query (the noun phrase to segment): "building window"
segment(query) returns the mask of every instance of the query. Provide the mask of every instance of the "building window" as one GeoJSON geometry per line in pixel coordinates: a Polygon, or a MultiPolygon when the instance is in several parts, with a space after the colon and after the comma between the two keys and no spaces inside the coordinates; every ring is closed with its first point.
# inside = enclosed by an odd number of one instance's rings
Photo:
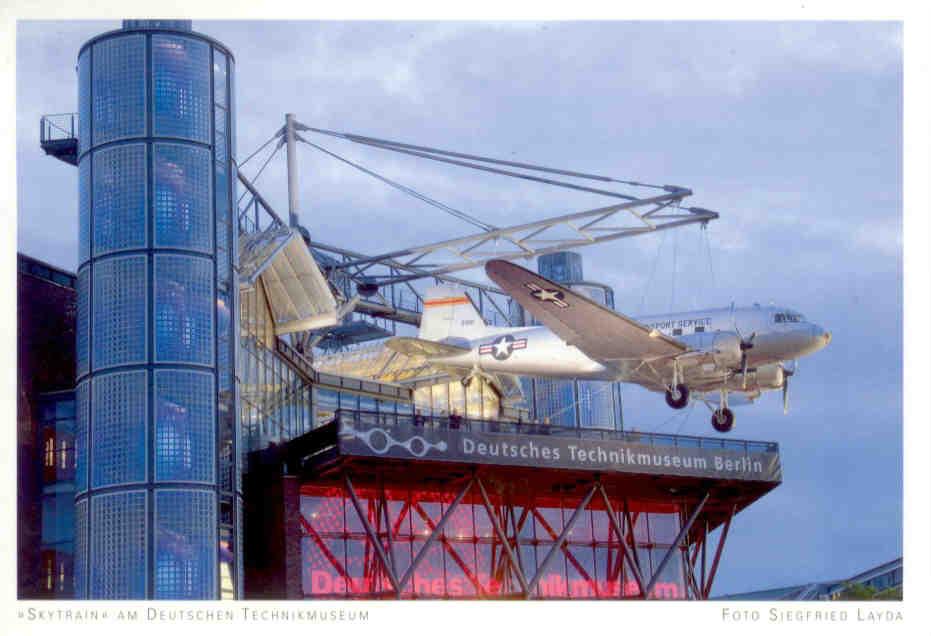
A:
{"type": "Polygon", "coordinates": [[[44,466],[46,470],[50,469],[54,469],[55,465],[54,450],[55,442],[53,433],[46,437],[44,444],[44,455],[45,459],[44,466]]]}

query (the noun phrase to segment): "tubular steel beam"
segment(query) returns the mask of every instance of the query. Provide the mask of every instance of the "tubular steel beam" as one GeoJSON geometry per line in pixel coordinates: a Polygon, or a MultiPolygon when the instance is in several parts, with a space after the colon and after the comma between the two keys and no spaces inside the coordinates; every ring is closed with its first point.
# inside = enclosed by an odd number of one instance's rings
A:
{"type": "Polygon", "coordinates": [[[306,519],[303,514],[300,514],[300,521],[303,528],[319,548],[321,552],[334,568],[340,576],[346,580],[349,590],[355,593],[358,592],[355,584],[341,561],[335,557],[318,533],[306,519]]]}
{"type": "Polygon", "coordinates": [[[527,593],[527,598],[531,597],[534,589],[554,557],[561,549],[569,533],[575,525],[581,514],[593,497],[600,482],[596,481],[589,490],[575,510],[564,528],[542,563],[539,566],[532,579],[529,584],[529,589],[527,593]]]}
{"type": "Polygon", "coordinates": [[[628,500],[626,496],[624,499],[624,512],[627,528],[627,535],[636,567],[636,571],[639,576],[638,582],[641,598],[645,598],[644,589],[642,583],[643,577],[643,573],[636,547],[636,543],[634,533],[634,523],[631,518],[629,510],[628,500]]]}
{"type": "MultiPolygon", "coordinates": [[[[545,254],[577,246],[599,243],[624,237],[695,223],[705,223],[719,216],[711,211],[694,212],[669,217],[668,222],[658,225],[651,221],[657,217],[650,218],[638,214],[632,209],[640,206],[659,205],[663,207],[687,197],[686,190],[563,215],[542,220],[468,235],[457,238],[356,259],[337,266],[343,269],[376,261],[389,262],[406,257],[411,258],[402,264],[409,268],[426,256],[448,253],[455,257],[455,261],[444,263],[418,264],[417,268],[431,275],[447,274],[479,266],[493,258],[507,259],[524,258],[545,254]],[[580,232],[572,222],[598,218],[602,220],[628,210],[643,225],[620,228],[604,228],[606,234],[597,236],[580,232]],[[576,232],[577,239],[532,239],[538,246],[531,246],[529,237],[559,226],[565,226],[576,232]],[[501,252],[476,252],[474,248],[495,239],[503,239],[520,247],[519,251],[501,252]]],[[[394,278],[393,282],[415,279],[423,274],[414,274],[410,276],[394,278]]],[[[599,228],[589,227],[589,233],[599,228]]]]}
{"type": "Polygon", "coordinates": [[[367,535],[372,542],[377,555],[386,571],[397,596],[400,597],[402,588],[399,584],[396,573],[388,559],[380,539],[373,529],[369,521],[366,513],[362,508],[354,489],[348,473],[344,473],[344,483],[348,493],[367,535]]]}
{"type": "Polygon", "coordinates": [[[529,597],[530,589],[524,573],[520,566],[520,562],[516,557],[504,532],[495,514],[489,498],[482,482],[477,475],[474,479],[479,488],[486,511],[493,525],[494,530],[501,542],[507,556],[515,570],[524,593],[524,597],[529,597]]]}
{"type": "MultiPolygon", "coordinates": [[[[690,535],[688,532],[684,538],[684,549],[680,550],[683,571],[686,577],[687,593],[690,591],[693,598],[700,598],[700,593],[696,580],[692,557],[692,553],[697,554],[697,543],[690,542],[690,535]]],[[[684,510],[679,511],[680,524],[684,522],[684,510]]]]}
{"type": "Polygon", "coordinates": [[[718,543],[707,581],[703,593],[705,599],[710,595],[710,591],[713,584],[723,549],[733,517],[736,513],[736,503],[732,508],[723,528],[718,543]]]}
{"type": "Polygon", "coordinates": [[[654,572],[645,592],[643,597],[648,598],[674,551],[678,550],[683,539],[700,513],[710,496],[710,491],[706,493],[689,518],[685,525],[678,534],[674,542],[667,551],[661,562],[654,572]]]}
{"type": "Polygon", "coordinates": [[[289,113],[286,117],[285,131],[287,148],[287,179],[289,203],[289,225],[295,228],[298,224],[298,194],[297,171],[297,157],[295,140],[294,121],[294,115],[289,113]]]}
{"type": "MultiPolygon", "coordinates": [[[[446,551],[460,568],[476,589],[480,597],[489,596],[478,579],[456,550],[451,542],[442,536],[440,540],[446,551]]],[[[436,525],[422,508],[418,502],[413,507],[425,522],[432,532],[436,529],[436,525]]]]}
{"type": "Polygon", "coordinates": [[[701,544],[701,567],[700,582],[702,594],[702,598],[707,598],[706,589],[706,549],[708,537],[709,523],[706,518],[704,525],[701,544]]]}
{"type": "MultiPolygon", "coordinates": [[[[639,563],[635,561],[628,550],[625,534],[622,530],[606,492],[601,484],[599,484],[599,490],[605,504],[607,513],[611,522],[612,527],[617,534],[619,543],[622,560],[626,560],[641,592],[644,588],[642,573],[639,567],[639,563]]],[[[635,552],[635,548],[630,549],[635,552]]],[[[621,591],[623,595],[623,588],[621,591]]]]}
{"type": "Polygon", "coordinates": [[[475,480],[471,478],[447,509],[428,538],[400,581],[398,591],[399,595],[410,580],[419,565],[425,557],[429,549],[441,534],[446,524],[459,504],[471,488],[475,480]]]}
{"type": "Polygon", "coordinates": [[[237,175],[239,180],[253,196],[256,201],[262,206],[266,213],[281,225],[286,225],[278,214],[274,210],[271,206],[262,196],[256,188],[246,176],[241,171],[237,170],[237,175]]]}
{"type": "MultiPolygon", "coordinates": [[[[691,592],[693,598],[697,599],[701,598],[701,592],[697,583],[694,569],[692,561],[690,558],[689,550],[688,537],[686,537],[686,541],[685,550],[681,551],[681,556],[683,571],[687,577],[687,587],[691,592]]],[[[695,550],[693,551],[697,552],[697,545],[695,545],[695,550]]]]}
{"type": "MultiPolygon", "coordinates": [[[[563,545],[561,549],[565,555],[568,561],[582,577],[589,583],[595,586],[595,584],[592,576],[578,560],[567,546],[563,545]]],[[[539,512],[534,508],[533,513],[536,520],[544,529],[549,534],[551,539],[555,541],[558,536],[556,532],[539,512]]],[[[595,588],[595,595],[598,596],[597,586],[595,588]]]]}
{"type": "Polygon", "coordinates": [[[390,521],[387,501],[382,476],[379,474],[379,503],[381,510],[379,517],[379,521],[384,520],[385,527],[387,535],[388,547],[388,555],[391,562],[392,568],[396,568],[394,553],[392,533],[392,525],[390,521]]]}

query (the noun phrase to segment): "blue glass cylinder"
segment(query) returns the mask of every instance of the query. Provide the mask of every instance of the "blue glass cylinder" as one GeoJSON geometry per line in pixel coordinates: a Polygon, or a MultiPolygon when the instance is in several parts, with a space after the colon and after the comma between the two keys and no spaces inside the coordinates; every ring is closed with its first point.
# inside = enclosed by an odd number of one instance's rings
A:
{"type": "MultiPolygon", "coordinates": [[[[233,225],[234,178],[233,58],[225,46],[170,21],[131,21],[124,29],[103,34],[83,45],[78,57],[79,147],[79,250],[77,336],[76,506],[75,589],[78,598],[121,599],[220,599],[220,579],[241,581],[239,546],[241,491],[236,463],[238,444],[234,372],[237,323],[235,258],[237,238],[233,225]]],[[[233,597],[241,597],[241,586],[234,585],[233,597]]]]}

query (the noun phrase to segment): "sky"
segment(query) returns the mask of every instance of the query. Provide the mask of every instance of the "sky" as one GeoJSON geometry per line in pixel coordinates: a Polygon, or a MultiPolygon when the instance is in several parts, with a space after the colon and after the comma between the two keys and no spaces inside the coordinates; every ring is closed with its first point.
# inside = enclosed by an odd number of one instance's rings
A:
{"type": "MultiPolygon", "coordinates": [[[[841,578],[902,555],[903,103],[902,27],[894,22],[279,22],[195,21],[195,29],[225,43],[236,55],[237,155],[244,159],[283,124],[286,111],[308,125],[465,152],[693,189],[685,204],[717,210],[721,216],[703,231],[696,226],[582,249],[586,278],[612,285],[618,311],[631,315],[759,302],[790,306],[832,332],[831,346],[803,360],[791,382],[789,415],[775,392],[738,411],[732,437],[779,442],[785,481],[735,519],[713,594],[722,594],[841,578]]],[[[72,271],[77,261],[77,170],[42,154],[37,141],[40,115],[76,111],[76,54],[83,41],[120,25],[117,21],[32,22],[17,25],[17,91],[18,249],[72,271]]],[[[300,219],[315,239],[368,254],[469,234],[475,229],[303,146],[299,149],[300,219]]],[[[447,167],[322,137],[310,140],[494,225],[504,226],[609,204],[609,199],[447,167]]],[[[623,394],[626,427],[670,433],[714,435],[703,406],[671,412],[660,395],[625,386],[623,394]]],[[[257,183],[277,211],[287,212],[284,160],[279,153],[257,183]]],[[[243,170],[254,175],[258,159],[243,170]]]]}

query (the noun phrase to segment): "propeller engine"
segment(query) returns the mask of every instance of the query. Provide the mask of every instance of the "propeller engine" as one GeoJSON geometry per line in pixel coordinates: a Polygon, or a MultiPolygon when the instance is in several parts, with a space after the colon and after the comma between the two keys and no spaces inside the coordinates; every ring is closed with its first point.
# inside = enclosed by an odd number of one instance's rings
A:
{"type": "Polygon", "coordinates": [[[746,389],[747,384],[748,360],[747,352],[754,347],[753,342],[756,336],[756,331],[752,332],[748,338],[744,338],[735,324],[735,330],[740,340],[739,344],[740,356],[740,367],[742,379],[742,388],[746,389]]]}

